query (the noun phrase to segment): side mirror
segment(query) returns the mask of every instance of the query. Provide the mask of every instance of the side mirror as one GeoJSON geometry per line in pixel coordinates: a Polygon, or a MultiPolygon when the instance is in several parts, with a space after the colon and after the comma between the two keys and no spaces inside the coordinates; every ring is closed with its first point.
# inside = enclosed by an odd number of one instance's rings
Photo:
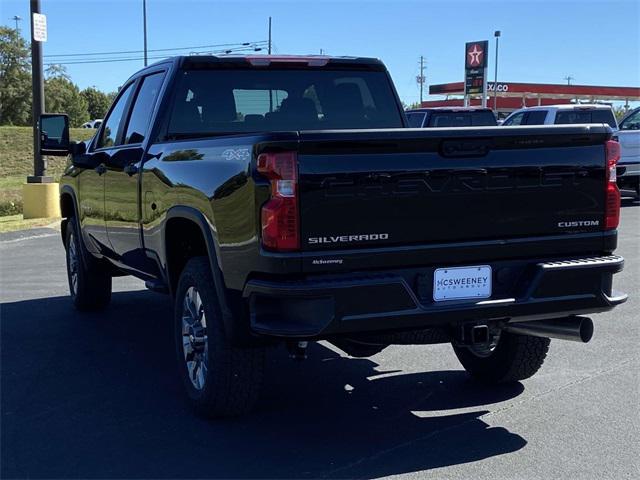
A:
{"type": "Polygon", "coordinates": [[[64,114],[42,114],[39,121],[40,127],[40,150],[42,155],[65,156],[69,154],[70,143],[69,138],[69,129],[68,116],[64,114]]]}

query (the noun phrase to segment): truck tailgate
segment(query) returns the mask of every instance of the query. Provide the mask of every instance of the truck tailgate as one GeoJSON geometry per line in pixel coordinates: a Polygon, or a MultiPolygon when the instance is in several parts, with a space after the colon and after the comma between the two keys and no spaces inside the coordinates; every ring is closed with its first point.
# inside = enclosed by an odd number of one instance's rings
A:
{"type": "Polygon", "coordinates": [[[370,130],[301,132],[298,156],[301,232],[301,250],[306,251],[512,238],[527,236],[558,235],[602,230],[605,211],[605,142],[611,135],[610,129],[603,125],[569,126],[370,130]]]}

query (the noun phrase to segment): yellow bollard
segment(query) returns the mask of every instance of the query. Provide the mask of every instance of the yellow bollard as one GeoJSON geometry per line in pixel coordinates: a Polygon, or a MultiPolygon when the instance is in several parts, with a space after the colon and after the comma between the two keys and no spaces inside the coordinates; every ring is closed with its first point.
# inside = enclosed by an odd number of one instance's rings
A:
{"type": "Polygon", "coordinates": [[[61,216],[59,200],[59,183],[25,183],[23,186],[23,215],[24,219],[39,218],[58,218],[61,216]]]}

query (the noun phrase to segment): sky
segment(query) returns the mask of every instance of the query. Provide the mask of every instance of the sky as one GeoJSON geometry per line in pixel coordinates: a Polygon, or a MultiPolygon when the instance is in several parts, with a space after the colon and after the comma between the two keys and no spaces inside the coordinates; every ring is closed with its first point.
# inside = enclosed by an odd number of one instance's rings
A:
{"type": "MultiPolygon", "coordinates": [[[[628,86],[640,86],[640,4],[639,0],[619,1],[514,0],[497,2],[481,1],[330,1],[247,1],[147,0],[148,49],[160,49],[198,46],[263,41],[268,37],[268,16],[272,17],[273,52],[279,54],[320,54],[378,57],[387,65],[402,100],[409,104],[420,99],[417,81],[420,55],[425,57],[427,85],[462,81],[465,41],[490,40],[489,79],[493,80],[494,30],[501,30],[498,81],[566,83],[565,77],[571,76],[573,84],[628,86]]],[[[52,55],[143,50],[142,0],[41,0],[42,12],[47,15],[48,40],[43,47],[46,64],[58,60],[52,55]]],[[[141,59],[123,62],[67,65],[67,72],[80,87],[94,86],[112,92],[144,64],[141,59]]],[[[18,14],[23,35],[29,36],[29,0],[0,0],[0,23],[14,27],[13,16],[18,14]]],[[[143,57],[140,52],[123,56],[128,58],[143,57]]],[[[106,54],[94,58],[114,58],[106,54]]],[[[164,55],[163,51],[148,55],[164,55]]]]}

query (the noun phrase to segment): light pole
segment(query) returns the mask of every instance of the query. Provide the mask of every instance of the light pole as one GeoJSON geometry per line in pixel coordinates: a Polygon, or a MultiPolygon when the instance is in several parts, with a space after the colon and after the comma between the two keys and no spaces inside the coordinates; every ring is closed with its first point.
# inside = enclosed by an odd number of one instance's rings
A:
{"type": "Polygon", "coordinates": [[[497,95],[498,87],[497,83],[498,65],[498,55],[499,39],[501,35],[501,31],[494,31],[494,36],[496,40],[495,57],[494,83],[494,90],[493,94],[494,94],[493,108],[494,112],[497,112],[497,95]]]}
{"type": "Polygon", "coordinates": [[[146,68],[147,64],[147,29],[146,8],[146,0],[143,0],[143,24],[144,46],[144,65],[146,68]]]}

